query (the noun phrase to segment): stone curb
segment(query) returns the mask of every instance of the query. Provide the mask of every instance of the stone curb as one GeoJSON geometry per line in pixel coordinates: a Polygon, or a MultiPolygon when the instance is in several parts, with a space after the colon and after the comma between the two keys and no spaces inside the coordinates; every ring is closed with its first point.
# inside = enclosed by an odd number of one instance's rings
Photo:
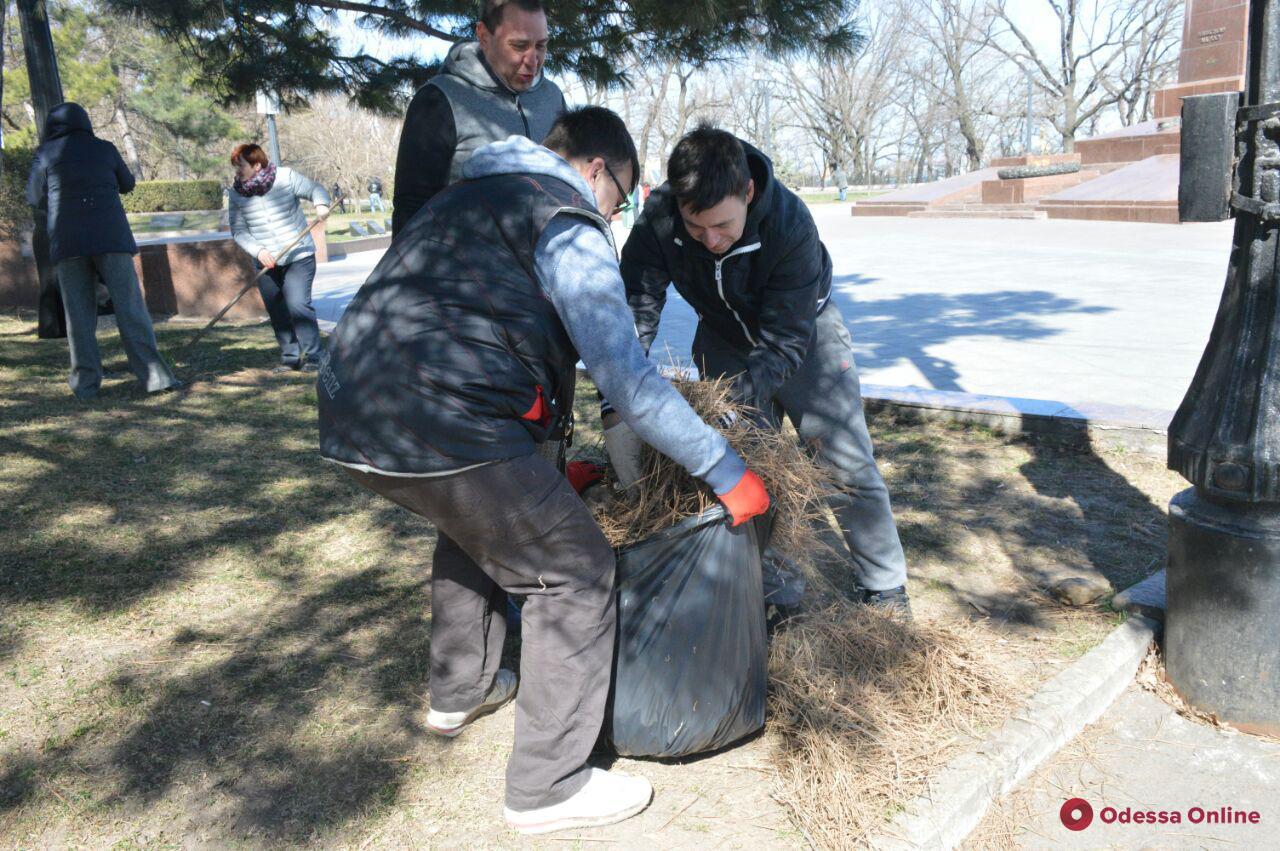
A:
{"type": "Polygon", "coordinates": [[[1097,719],[1130,684],[1159,629],[1159,624],[1142,617],[1132,617],[1112,631],[1102,643],[1044,685],[1012,718],[973,749],[953,759],[931,782],[929,792],[910,803],[869,845],[884,851],[904,851],[908,849],[952,849],[961,843],[981,820],[992,803],[1023,780],[1089,724],[1097,719]]]}
{"type": "Polygon", "coordinates": [[[1166,599],[1166,569],[1162,568],[1148,578],[1114,596],[1111,605],[1116,611],[1126,611],[1134,615],[1140,615],[1162,623],[1165,619],[1166,599]]]}
{"type": "Polygon", "coordinates": [[[1055,401],[883,385],[863,384],[862,391],[865,407],[870,412],[887,411],[909,420],[942,421],[979,425],[1004,434],[1024,434],[1045,442],[1085,451],[1101,445],[1162,456],[1167,453],[1167,427],[1173,412],[1112,405],[1070,405],[1055,401]]]}

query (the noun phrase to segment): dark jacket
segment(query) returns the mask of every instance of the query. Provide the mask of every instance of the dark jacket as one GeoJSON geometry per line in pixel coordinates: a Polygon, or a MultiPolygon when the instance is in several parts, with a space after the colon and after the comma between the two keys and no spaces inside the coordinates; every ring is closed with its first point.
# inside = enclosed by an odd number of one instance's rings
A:
{"type": "Polygon", "coordinates": [[[518,94],[490,70],[476,42],[462,42],[450,49],[440,73],[417,91],[408,108],[399,144],[394,189],[393,234],[398,233],[417,211],[444,187],[460,179],[463,166],[474,151],[489,143],[520,134],[540,144],[559,115],[567,109],[562,92],[542,74],[527,91],[518,94]]]}
{"type": "Polygon", "coordinates": [[[114,145],[94,136],[89,116],[80,105],[68,102],[56,106],[47,116],[44,142],[37,150],[29,178],[26,193],[28,203],[47,218],[51,261],[55,263],[63,259],[111,253],[137,254],[137,249],[120,197],[134,188],[135,180],[114,145]]]}
{"type": "Polygon", "coordinates": [[[543,230],[560,213],[579,215],[607,232],[607,224],[567,182],[545,175],[503,174],[459,183],[442,192],[408,224],[352,301],[329,340],[318,378],[321,455],[330,460],[369,471],[405,475],[429,475],[526,455],[561,429],[569,416],[578,355],[551,300],[544,293],[535,273],[535,252],[543,230]]]}
{"type": "Polygon", "coordinates": [[[687,234],[668,183],[654,189],[621,254],[621,270],[641,341],[647,351],[656,334],[668,284],[672,283],[709,329],[746,355],[747,373],[739,380],[742,400],[761,408],[798,369],[812,343],[816,317],[829,298],[833,266],[805,203],[775,180],[769,158],[744,142],[755,190],[742,237],[723,255],[715,256],[687,234]]]}

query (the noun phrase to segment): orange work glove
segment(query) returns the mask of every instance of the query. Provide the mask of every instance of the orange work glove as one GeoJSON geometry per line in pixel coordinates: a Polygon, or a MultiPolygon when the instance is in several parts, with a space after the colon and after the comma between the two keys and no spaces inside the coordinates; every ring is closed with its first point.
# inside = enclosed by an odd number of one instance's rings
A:
{"type": "Polygon", "coordinates": [[[737,484],[730,491],[717,496],[730,515],[734,527],[768,511],[770,498],[761,479],[753,471],[747,470],[737,484]]]}

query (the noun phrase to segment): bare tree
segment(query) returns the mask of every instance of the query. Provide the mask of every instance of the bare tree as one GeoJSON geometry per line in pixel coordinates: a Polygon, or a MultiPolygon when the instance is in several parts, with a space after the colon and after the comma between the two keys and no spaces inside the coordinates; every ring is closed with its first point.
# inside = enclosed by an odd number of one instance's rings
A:
{"type": "MultiPolygon", "coordinates": [[[[1120,102],[1125,93],[1142,84],[1139,77],[1150,73],[1150,63],[1126,61],[1132,45],[1141,41],[1143,33],[1157,30],[1182,0],[1044,0],[1044,7],[1056,17],[1058,25],[1057,56],[1050,59],[1015,22],[1008,11],[1008,0],[992,0],[991,12],[1000,19],[1004,29],[991,44],[1021,68],[1031,72],[1036,83],[1056,105],[1049,118],[1062,138],[1063,151],[1072,152],[1078,133],[1093,124],[1104,110],[1120,102]]],[[[1020,8],[1029,0],[1018,0],[1020,8]]]]}
{"type": "Polygon", "coordinates": [[[1122,124],[1128,126],[1152,119],[1154,112],[1154,97],[1156,90],[1171,82],[1176,72],[1181,42],[1181,24],[1184,4],[1183,0],[1174,0],[1159,5],[1152,25],[1141,29],[1124,54],[1122,72],[1114,78],[1104,78],[1103,84],[1116,98],[1116,108],[1122,124]]]}
{"type": "Polygon", "coordinates": [[[903,31],[891,14],[875,14],[865,21],[866,44],[855,58],[834,61],[813,57],[783,66],[782,71],[788,83],[787,100],[801,126],[829,163],[843,167],[863,182],[873,182],[873,172],[885,138],[884,130],[898,104],[897,91],[903,60],[903,31]]]}
{"type": "Polygon", "coordinates": [[[990,100],[999,87],[984,86],[994,74],[989,47],[992,40],[995,21],[986,0],[902,0],[902,19],[931,56],[938,58],[941,68],[921,79],[946,106],[964,143],[968,169],[973,170],[981,167],[987,134],[979,127],[982,114],[990,112],[990,100]]]}
{"type": "Polygon", "coordinates": [[[376,175],[385,181],[393,175],[401,122],[354,107],[344,95],[325,95],[314,98],[309,111],[291,114],[280,123],[281,145],[287,160],[309,176],[328,185],[337,181],[353,196],[362,192],[364,182],[376,175]]]}
{"type": "Polygon", "coordinates": [[[673,58],[655,64],[632,58],[626,68],[627,85],[619,92],[606,96],[605,102],[617,109],[634,133],[638,130],[637,149],[643,175],[653,173],[653,161],[662,162],[673,145],[690,127],[695,117],[708,114],[722,104],[716,100],[709,71],[673,58]]]}

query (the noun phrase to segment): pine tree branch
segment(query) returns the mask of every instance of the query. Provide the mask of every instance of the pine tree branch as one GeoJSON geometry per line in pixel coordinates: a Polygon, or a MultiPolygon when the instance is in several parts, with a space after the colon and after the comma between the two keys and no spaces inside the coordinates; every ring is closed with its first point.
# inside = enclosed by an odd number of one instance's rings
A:
{"type": "Polygon", "coordinates": [[[356,12],[393,21],[403,26],[452,43],[460,41],[459,37],[431,26],[406,14],[375,5],[347,0],[305,0],[307,5],[326,9],[356,12]]]}

